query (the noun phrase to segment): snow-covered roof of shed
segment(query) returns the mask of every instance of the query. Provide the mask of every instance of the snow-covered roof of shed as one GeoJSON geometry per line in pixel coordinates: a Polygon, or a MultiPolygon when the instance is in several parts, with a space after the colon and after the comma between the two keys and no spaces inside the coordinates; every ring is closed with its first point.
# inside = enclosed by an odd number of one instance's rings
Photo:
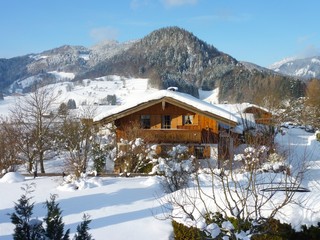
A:
{"type": "Polygon", "coordinates": [[[233,113],[234,114],[241,114],[245,112],[245,110],[251,107],[253,107],[261,110],[266,112],[270,112],[269,110],[265,108],[254,104],[248,103],[239,103],[235,104],[217,104],[218,107],[225,109],[233,113]]]}
{"type": "Polygon", "coordinates": [[[156,100],[159,100],[165,98],[171,98],[193,107],[203,112],[208,112],[216,115],[235,123],[238,123],[238,118],[234,114],[227,110],[212,104],[206,102],[187,94],[175,91],[165,90],[159,90],[159,91],[146,95],[138,99],[130,101],[125,104],[115,108],[108,110],[110,111],[103,112],[96,116],[93,120],[96,122],[108,117],[122,112],[140,105],[141,104],[156,100]]]}

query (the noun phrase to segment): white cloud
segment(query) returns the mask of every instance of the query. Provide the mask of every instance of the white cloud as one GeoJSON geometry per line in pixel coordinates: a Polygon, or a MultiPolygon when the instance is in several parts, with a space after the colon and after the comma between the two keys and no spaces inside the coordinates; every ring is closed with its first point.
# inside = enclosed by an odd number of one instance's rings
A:
{"type": "Polygon", "coordinates": [[[312,33],[308,35],[304,35],[297,38],[297,42],[301,50],[297,53],[297,57],[300,58],[305,58],[309,57],[320,56],[320,48],[318,44],[315,44],[315,37],[318,35],[314,33],[312,33]]]}
{"type": "Polygon", "coordinates": [[[110,27],[102,27],[98,28],[95,28],[90,31],[90,35],[94,40],[94,41],[98,42],[106,40],[116,40],[119,34],[117,29],[110,27]]]}
{"type": "Polygon", "coordinates": [[[299,44],[303,44],[309,41],[313,38],[314,38],[315,34],[311,34],[307,35],[301,36],[297,39],[297,41],[299,44]]]}
{"type": "Polygon", "coordinates": [[[189,19],[192,22],[202,23],[215,22],[228,22],[239,23],[249,21],[251,20],[251,16],[249,15],[238,15],[225,12],[220,12],[215,14],[209,15],[202,15],[193,17],[189,19]]]}
{"type": "Polygon", "coordinates": [[[299,53],[298,52],[298,57],[301,58],[305,58],[309,57],[320,56],[320,48],[312,44],[307,46],[299,53]]]}
{"type": "Polygon", "coordinates": [[[197,3],[199,1],[197,0],[163,0],[164,5],[168,7],[174,7],[186,5],[192,5],[197,3]]]}
{"type": "Polygon", "coordinates": [[[150,1],[148,0],[132,0],[130,4],[131,9],[136,10],[140,8],[142,8],[149,5],[150,3],[150,1]]]}

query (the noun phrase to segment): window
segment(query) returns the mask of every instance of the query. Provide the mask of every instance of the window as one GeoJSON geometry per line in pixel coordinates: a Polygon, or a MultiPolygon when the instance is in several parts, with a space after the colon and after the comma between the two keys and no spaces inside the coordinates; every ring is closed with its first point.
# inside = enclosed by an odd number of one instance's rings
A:
{"type": "Polygon", "coordinates": [[[146,129],[150,129],[151,126],[150,115],[141,115],[141,119],[140,120],[141,124],[141,128],[146,129]]]}
{"type": "Polygon", "coordinates": [[[169,115],[166,115],[162,116],[162,128],[166,129],[170,129],[171,127],[171,116],[169,115]]]}
{"type": "Polygon", "coordinates": [[[195,146],[194,149],[194,154],[197,160],[198,159],[204,159],[204,146],[195,146]]]}
{"type": "Polygon", "coordinates": [[[184,115],[183,118],[183,124],[188,125],[189,124],[193,124],[193,115],[184,115]]]}

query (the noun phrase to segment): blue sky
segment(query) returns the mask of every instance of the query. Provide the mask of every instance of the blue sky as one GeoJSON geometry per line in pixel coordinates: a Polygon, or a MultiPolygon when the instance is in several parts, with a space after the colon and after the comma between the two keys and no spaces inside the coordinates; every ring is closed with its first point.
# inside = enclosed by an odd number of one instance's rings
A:
{"type": "Polygon", "coordinates": [[[103,40],[112,39],[120,42],[142,38],[154,30],[169,26],[179,26],[191,32],[199,38],[239,60],[252,62],[262,66],[267,66],[286,57],[298,56],[303,57],[315,55],[320,55],[320,0],[314,0],[175,0],[20,0],[0,0],[0,58],[8,58],[33,53],[37,53],[67,44],[89,47],[103,40]]]}

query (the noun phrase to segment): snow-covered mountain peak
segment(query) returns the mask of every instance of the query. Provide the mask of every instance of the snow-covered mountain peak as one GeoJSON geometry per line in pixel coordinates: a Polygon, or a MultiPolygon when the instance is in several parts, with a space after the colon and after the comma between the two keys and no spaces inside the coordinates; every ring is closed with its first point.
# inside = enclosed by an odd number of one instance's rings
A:
{"type": "Polygon", "coordinates": [[[270,65],[268,68],[274,70],[274,71],[278,71],[281,66],[285,64],[291,64],[289,63],[299,58],[295,57],[288,57],[286,58],[285,58],[281,60],[270,65]]]}
{"type": "Polygon", "coordinates": [[[119,41],[111,40],[108,40],[101,42],[89,48],[90,49],[90,53],[89,57],[90,61],[89,66],[93,66],[99,62],[112,57],[121,52],[126,50],[132,46],[135,41],[130,41],[122,43],[117,42],[119,41]]]}
{"type": "Polygon", "coordinates": [[[320,56],[312,56],[314,57],[302,58],[287,58],[273,64],[269,67],[271,69],[277,72],[291,76],[298,77],[305,79],[316,78],[320,78],[320,56]]]}

